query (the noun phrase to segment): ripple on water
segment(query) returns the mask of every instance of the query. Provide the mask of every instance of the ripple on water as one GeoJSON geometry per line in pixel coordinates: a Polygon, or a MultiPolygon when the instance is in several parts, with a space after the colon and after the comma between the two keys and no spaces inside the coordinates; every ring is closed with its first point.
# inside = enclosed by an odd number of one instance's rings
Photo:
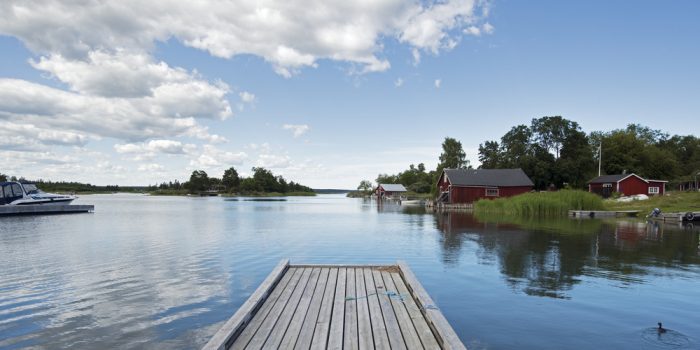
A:
{"type": "Polygon", "coordinates": [[[669,329],[664,333],[659,333],[657,327],[652,327],[643,330],[641,334],[645,349],[689,349],[694,348],[698,344],[693,345],[693,343],[689,337],[679,332],[669,329]]]}

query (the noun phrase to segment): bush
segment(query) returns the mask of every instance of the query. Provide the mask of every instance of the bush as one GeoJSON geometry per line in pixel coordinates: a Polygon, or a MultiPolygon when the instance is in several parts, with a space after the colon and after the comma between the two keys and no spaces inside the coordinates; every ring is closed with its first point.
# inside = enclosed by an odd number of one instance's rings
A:
{"type": "Polygon", "coordinates": [[[512,197],[489,200],[483,199],[478,201],[474,204],[474,208],[477,213],[484,213],[501,214],[530,217],[545,216],[567,216],[569,210],[603,210],[604,207],[602,198],[592,193],[578,190],[563,190],[554,192],[527,193],[512,197]]]}

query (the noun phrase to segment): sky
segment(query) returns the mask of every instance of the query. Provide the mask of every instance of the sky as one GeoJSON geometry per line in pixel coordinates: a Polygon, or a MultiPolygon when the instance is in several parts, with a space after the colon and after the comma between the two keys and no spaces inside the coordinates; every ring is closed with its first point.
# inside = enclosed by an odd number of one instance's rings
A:
{"type": "Polygon", "coordinates": [[[478,144],[498,139],[512,127],[543,116],[559,115],[577,122],[585,132],[606,131],[637,123],[672,134],[700,135],[700,1],[566,1],[458,0],[426,1],[403,0],[337,1],[333,0],[141,1],[96,1],[5,0],[0,7],[0,173],[33,179],[126,185],[144,185],[187,179],[193,170],[203,170],[216,178],[233,165],[243,177],[251,174],[251,167],[264,167],[291,180],[316,188],[356,188],[362,179],[374,180],[380,173],[397,173],[418,162],[435,169],[445,136],[460,140],[472,165],[478,166],[478,144]]]}

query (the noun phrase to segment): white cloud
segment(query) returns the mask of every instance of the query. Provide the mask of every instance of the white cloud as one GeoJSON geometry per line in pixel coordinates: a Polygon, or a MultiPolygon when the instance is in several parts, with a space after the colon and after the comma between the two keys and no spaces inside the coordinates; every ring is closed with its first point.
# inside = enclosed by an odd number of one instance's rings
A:
{"type": "Polygon", "coordinates": [[[256,162],[256,166],[261,167],[273,169],[288,168],[291,164],[291,158],[287,155],[264,154],[260,154],[256,162]]]}
{"type": "Polygon", "coordinates": [[[160,172],[164,170],[164,168],[162,165],[154,163],[149,163],[151,164],[143,164],[139,166],[138,166],[137,170],[141,172],[160,172]]]}
{"type": "Polygon", "coordinates": [[[482,31],[487,34],[491,34],[493,33],[495,29],[494,26],[487,22],[488,23],[483,24],[482,27],[482,31]]]}
{"type": "Polygon", "coordinates": [[[176,154],[181,154],[192,153],[197,147],[193,144],[184,144],[180,141],[160,139],[158,140],[152,140],[145,143],[133,144],[115,144],[114,147],[117,153],[153,153],[176,154]]]}
{"type": "Polygon", "coordinates": [[[301,136],[307,132],[310,128],[308,125],[304,124],[295,125],[293,124],[283,124],[283,129],[292,131],[294,138],[297,138],[301,136]]]}
{"type": "Polygon", "coordinates": [[[208,169],[222,167],[222,166],[227,167],[233,165],[238,165],[242,164],[244,160],[248,158],[248,155],[244,152],[232,152],[223,150],[211,145],[204,145],[202,152],[190,161],[190,166],[196,168],[203,168],[208,169]]]}
{"type": "MultiPolygon", "coordinates": [[[[221,118],[230,114],[230,105],[222,98],[226,93],[225,89],[202,82],[194,82],[185,86],[163,85],[154,90],[154,95],[137,98],[105,97],[79,94],[21,80],[0,78],[0,119],[25,126],[40,125],[47,130],[56,130],[68,135],[92,135],[96,137],[109,137],[131,141],[137,141],[157,137],[168,137],[184,135],[197,128],[202,132],[198,136],[205,139],[211,137],[197,122],[197,118],[221,118]]],[[[76,140],[80,140],[80,136],[75,136],[76,140]]]]}
{"type": "Polygon", "coordinates": [[[464,34],[468,34],[476,36],[480,36],[481,34],[481,30],[479,27],[475,26],[470,26],[464,29],[464,34]]]}
{"type": "Polygon", "coordinates": [[[246,91],[243,91],[239,93],[239,96],[242,102],[250,104],[254,103],[256,101],[256,97],[255,95],[251,93],[246,91]]]}
{"type": "Polygon", "coordinates": [[[404,84],[404,80],[402,78],[398,78],[394,83],[395,88],[396,87],[400,87],[404,84]]]}
{"type": "Polygon", "coordinates": [[[436,79],[434,82],[434,84],[435,88],[439,89],[441,86],[441,79],[436,79]]]}
{"type": "Polygon", "coordinates": [[[18,37],[33,51],[39,53],[57,53],[70,58],[87,58],[93,50],[104,48],[119,48],[131,52],[147,52],[153,49],[155,42],[175,38],[188,46],[206,51],[215,56],[227,58],[242,54],[252,54],[263,58],[272,64],[276,72],[288,77],[304,67],[315,67],[319,59],[326,59],[362,65],[362,72],[384,71],[390,67],[389,61],[381,57],[383,38],[392,37],[416,49],[435,53],[450,48],[465,27],[477,25],[487,13],[487,2],[472,0],[446,0],[441,2],[412,0],[344,1],[312,0],[304,1],[272,0],[263,2],[247,1],[226,2],[212,1],[185,2],[173,0],[146,2],[134,0],[112,1],[70,2],[56,0],[30,1],[17,0],[0,3],[0,33],[18,37]]]}

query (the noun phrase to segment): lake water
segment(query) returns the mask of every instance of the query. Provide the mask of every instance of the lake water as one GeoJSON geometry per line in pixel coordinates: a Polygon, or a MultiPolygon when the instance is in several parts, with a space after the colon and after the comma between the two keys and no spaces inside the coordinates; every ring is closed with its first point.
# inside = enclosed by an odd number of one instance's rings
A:
{"type": "Polygon", "coordinates": [[[121,194],[84,196],[75,204],[96,204],[95,214],[0,218],[0,349],[87,349],[106,348],[195,349],[201,347],[236,310],[283,257],[297,263],[388,263],[405,259],[469,349],[700,349],[700,251],[698,229],[641,223],[636,221],[560,220],[548,221],[477,218],[465,213],[434,214],[334,195],[273,201],[227,201],[222,198],[154,197],[121,194]],[[670,331],[659,336],[653,328],[660,320],[670,331]]]}

